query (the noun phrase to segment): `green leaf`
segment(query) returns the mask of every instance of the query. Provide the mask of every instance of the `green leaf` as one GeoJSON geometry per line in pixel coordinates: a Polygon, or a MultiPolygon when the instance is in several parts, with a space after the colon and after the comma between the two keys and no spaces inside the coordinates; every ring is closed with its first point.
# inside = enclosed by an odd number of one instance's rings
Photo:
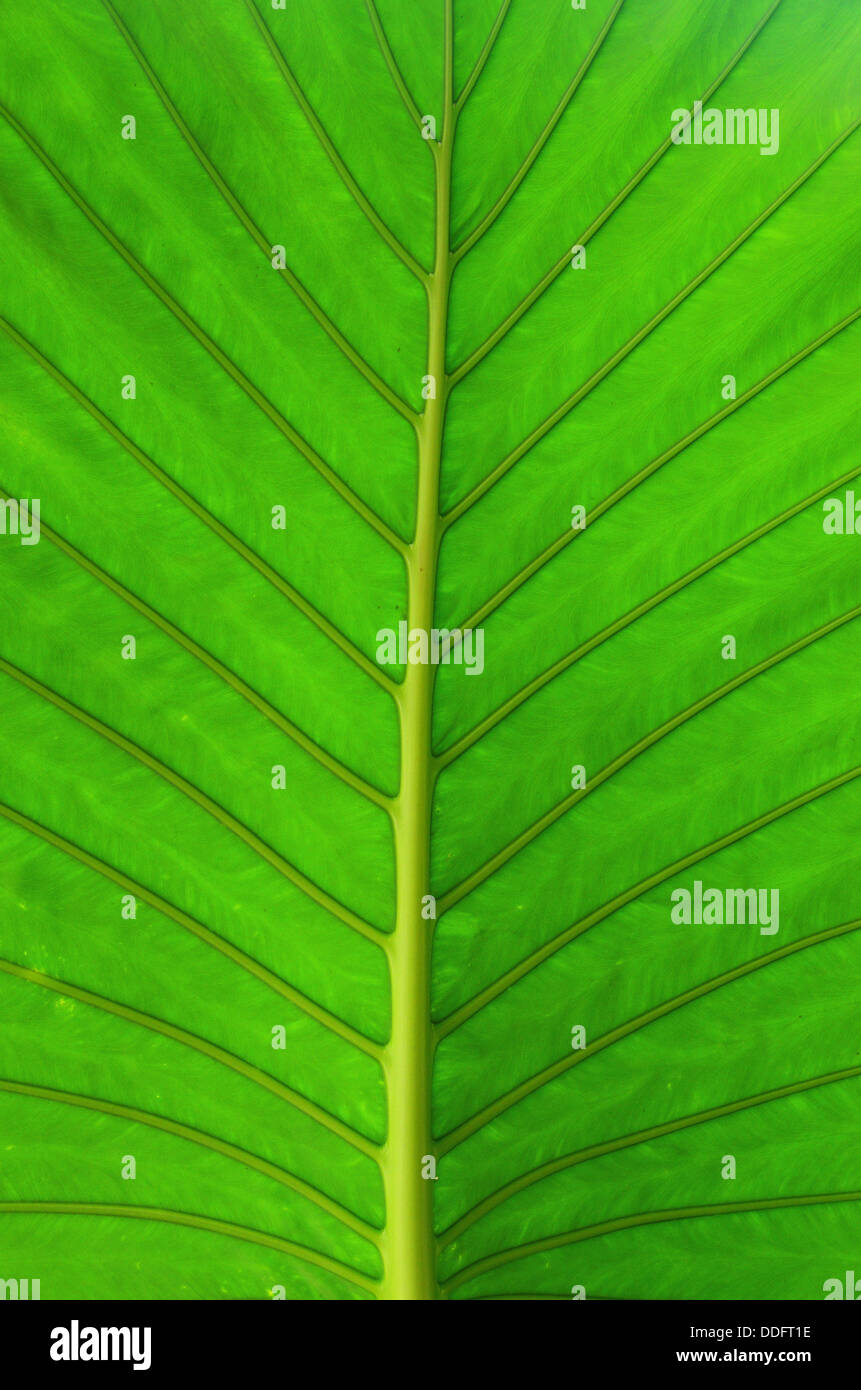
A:
{"type": "Polygon", "coordinates": [[[9,1],[0,18],[3,466],[0,772],[0,1278],[40,1280],[42,1298],[819,1298],[857,1264],[861,1230],[858,873],[859,539],[857,238],[859,9],[851,0],[501,0],[217,0],[189,7],[170,0],[9,1]],[[472,631],[436,665],[384,647],[398,629],[472,631]]]}

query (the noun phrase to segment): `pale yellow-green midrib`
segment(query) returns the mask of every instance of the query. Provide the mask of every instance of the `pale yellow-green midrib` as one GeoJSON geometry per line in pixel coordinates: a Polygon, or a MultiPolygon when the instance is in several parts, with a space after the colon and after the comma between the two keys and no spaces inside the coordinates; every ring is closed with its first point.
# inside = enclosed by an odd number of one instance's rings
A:
{"type": "MultiPolygon", "coordinates": [[[[430,893],[429,873],[431,805],[436,772],[430,751],[434,666],[409,664],[398,697],[400,724],[401,784],[394,808],[397,907],[395,931],[388,945],[392,1000],[392,1031],[384,1056],[388,1117],[387,1141],[381,1156],[387,1223],[381,1241],[384,1269],[382,1298],[392,1300],[431,1300],[439,1297],[433,1224],[433,1181],[422,1177],[422,1157],[433,1153],[431,1133],[431,1085],[433,1046],[430,1012],[430,964],[433,923],[422,916],[422,898],[430,893]]],[[[434,268],[428,279],[428,334],[427,373],[435,380],[436,394],[426,402],[418,427],[418,473],[416,531],[407,555],[408,627],[428,631],[433,627],[435,585],[441,533],[439,502],[440,467],[447,397],[446,340],[451,269],[450,234],[451,163],[453,135],[451,3],[446,1],[444,111],[440,141],[431,146],[435,163],[436,188],[434,268]]]]}

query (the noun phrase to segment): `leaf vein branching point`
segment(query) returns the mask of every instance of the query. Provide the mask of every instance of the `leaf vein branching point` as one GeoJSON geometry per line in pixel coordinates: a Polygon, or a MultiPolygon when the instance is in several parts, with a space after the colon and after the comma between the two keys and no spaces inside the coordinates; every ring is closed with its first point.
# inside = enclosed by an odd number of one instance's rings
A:
{"type": "MultiPolygon", "coordinates": [[[[362,190],[339,153],[287,62],[281,49],[259,12],[253,0],[244,0],[277,66],[330,162],[359,207],[380,237],[407,269],[424,284],[427,280],[428,271],[403,245],[362,190]]],[[[416,414],[401,400],[401,405],[409,411],[409,418],[414,422],[416,414]]]]}
{"type": "Polygon", "coordinates": [[[463,88],[454,103],[454,114],[455,120],[459,117],[480,77],[485,67],[493,49],[511,4],[511,0],[503,0],[493,25],[463,88]]]}

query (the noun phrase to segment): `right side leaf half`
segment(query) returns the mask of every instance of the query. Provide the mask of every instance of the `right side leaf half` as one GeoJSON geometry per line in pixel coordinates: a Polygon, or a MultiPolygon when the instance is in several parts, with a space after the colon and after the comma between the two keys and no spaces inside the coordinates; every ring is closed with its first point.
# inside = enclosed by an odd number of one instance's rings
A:
{"type": "Polygon", "coordinates": [[[859,536],[827,533],[825,501],[861,493],[857,447],[858,291],[850,190],[858,185],[857,82],[861,17],[850,3],[590,4],[584,12],[514,2],[459,123],[455,149],[449,403],[442,473],[444,525],[436,624],[485,629],[485,667],[480,679],[441,666],[436,684],[433,882],[439,913],[434,952],[436,1194],[442,1288],[448,1297],[594,1298],[822,1298],[824,1281],[855,1266],[861,1225],[858,842],[859,536]],[[780,109],[780,148],[768,158],[754,145],[673,146],[670,113],[699,99],[716,108],[780,109]],[[779,925],[674,922],[673,905],[700,889],[778,891],[779,925]],[[585,530],[570,529],[574,504],[586,508],[585,530]],[[585,268],[570,267],[573,244],[586,246],[585,268]]]}

